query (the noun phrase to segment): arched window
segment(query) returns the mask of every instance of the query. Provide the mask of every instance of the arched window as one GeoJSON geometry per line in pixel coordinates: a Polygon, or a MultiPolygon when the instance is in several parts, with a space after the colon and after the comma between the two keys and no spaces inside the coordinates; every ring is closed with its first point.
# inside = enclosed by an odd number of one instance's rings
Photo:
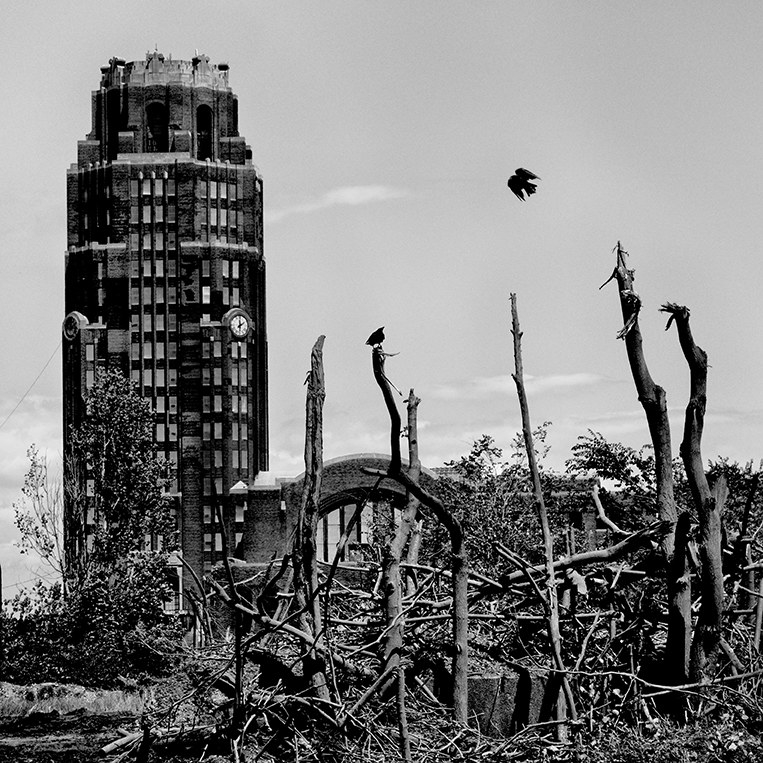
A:
{"type": "Polygon", "coordinates": [[[146,150],[149,152],[164,152],[168,151],[168,120],[165,105],[155,102],[148,105],[146,111],[146,123],[147,131],[146,150]]]}
{"type": "Polygon", "coordinates": [[[197,158],[201,160],[213,158],[213,136],[212,111],[210,107],[206,105],[200,105],[197,110],[196,128],[197,138],[197,158]]]}

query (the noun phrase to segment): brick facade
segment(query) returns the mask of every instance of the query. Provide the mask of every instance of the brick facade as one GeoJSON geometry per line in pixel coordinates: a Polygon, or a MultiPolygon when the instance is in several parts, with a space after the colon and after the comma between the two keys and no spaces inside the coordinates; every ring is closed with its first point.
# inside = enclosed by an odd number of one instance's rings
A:
{"type": "Polygon", "coordinates": [[[200,573],[209,568],[215,555],[214,493],[221,497],[230,538],[241,537],[244,514],[229,491],[237,485],[252,485],[259,471],[268,469],[267,345],[261,178],[251,159],[251,150],[238,132],[238,103],[228,84],[228,65],[211,65],[205,56],[177,62],[156,52],[135,63],[114,59],[101,69],[101,87],[92,94],[92,130],[78,145],[78,159],[67,172],[68,248],[66,260],[63,365],[65,454],[71,429],[83,418],[83,399],[99,368],[116,367],[133,378],[142,394],[152,400],[156,418],[156,439],[160,454],[177,463],[176,499],[183,557],[200,573]]]}

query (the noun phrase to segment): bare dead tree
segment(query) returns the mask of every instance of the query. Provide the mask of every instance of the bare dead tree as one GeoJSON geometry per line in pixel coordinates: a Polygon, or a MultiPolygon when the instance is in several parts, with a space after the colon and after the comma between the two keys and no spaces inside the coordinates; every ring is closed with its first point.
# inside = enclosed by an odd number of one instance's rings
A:
{"type": "Polygon", "coordinates": [[[705,473],[701,451],[701,444],[706,406],[707,376],[707,353],[694,342],[689,322],[690,312],[688,308],[674,303],[665,303],[660,310],[670,315],[666,329],[675,321],[680,345],[690,370],[690,394],[685,414],[684,431],[680,451],[699,521],[699,539],[701,606],[697,627],[692,644],[691,663],[692,680],[699,680],[712,674],[721,648],[721,634],[723,614],[723,589],[721,513],[728,492],[724,478],[719,479],[711,490],[705,473]]]}
{"type": "MultiPolygon", "coordinates": [[[[409,446],[409,472],[414,480],[419,481],[421,467],[418,450],[417,410],[420,400],[411,388],[407,402],[407,409],[408,419],[407,434],[409,446]]],[[[412,524],[406,555],[406,563],[414,565],[418,563],[422,537],[423,519],[420,515],[418,498],[408,493],[406,510],[412,524]]],[[[415,586],[415,574],[410,580],[409,594],[415,586]]]]}
{"type": "Polygon", "coordinates": [[[653,381],[646,362],[638,319],[642,301],[633,288],[634,272],[626,266],[627,253],[618,241],[616,247],[616,266],[609,280],[616,280],[624,324],[617,336],[625,341],[628,359],[638,396],[645,413],[655,456],[657,514],[659,518],[670,523],[671,531],[662,539],[661,548],[667,571],[668,609],[668,630],[665,663],[671,681],[677,684],[685,683],[689,674],[689,660],[691,641],[691,596],[686,533],[675,534],[679,518],[674,496],[671,437],[665,390],[653,381]]]}
{"type": "Polygon", "coordinates": [[[372,364],[374,377],[381,390],[390,417],[390,464],[386,472],[372,469],[363,469],[366,473],[378,476],[382,474],[399,483],[443,524],[449,534],[451,550],[451,569],[453,589],[453,658],[452,662],[454,719],[458,722],[466,724],[468,717],[468,621],[469,617],[468,598],[469,573],[466,548],[462,526],[453,513],[448,510],[438,498],[422,488],[417,480],[407,471],[402,468],[400,445],[401,419],[392,390],[392,386],[385,373],[384,366],[386,354],[379,344],[372,348],[372,364]]]}
{"type": "Polygon", "coordinates": [[[305,468],[305,477],[293,549],[295,603],[300,611],[299,619],[301,631],[313,634],[313,644],[304,655],[303,666],[305,673],[318,698],[328,702],[330,695],[326,674],[324,635],[319,594],[316,537],[318,518],[318,507],[323,466],[322,415],[325,388],[322,353],[325,336],[320,335],[311,351],[311,367],[307,382],[305,448],[304,452],[305,468]]]}
{"type": "MultiPolygon", "coordinates": [[[[567,707],[566,711],[574,721],[577,717],[575,703],[562,657],[557,590],[554,563],[553,538],[548,519],[535,453],[528,403],[524,386],[521,347],[522,333],[520,329],[517,307],[516,294],[512,293],[510,297],[511,301],[512,329],[515,369],[512,377],[516,385],[522,418],[523,434],[533,486],[533,490],[543,535],[546,563],[546,588],[545,605],[547,616],[547,628],[554,664],[561,680],[567,707]]],[[[559,707],[560,720],[564,720],[566,713],[559,707]]]]}
{"type": "MultiPolygon", "coordinates": [[[[386,606],[387,636],[384,648],[384,670],[393,670],[396,678],[398,719],[399,725],[401,755],[406,762],[411,760],[410,740],[408,735],[405,696],[405,665],[401,658],[404,645],[404,629],[405,621],[402,610],[402,581],[400,565],[402,554],[410,538],[415,525],[419,507],[419,502],[409,491],[406,504],[397,527],[393,526],[394,536],[384,549],[383,556],[382,572],[386,606]]],[[[407,401],[409,456],[409,476],[418,483],[421,467],[418,455],[417,422],[416,410],[420,401],[411,388],[407,401]]]]}

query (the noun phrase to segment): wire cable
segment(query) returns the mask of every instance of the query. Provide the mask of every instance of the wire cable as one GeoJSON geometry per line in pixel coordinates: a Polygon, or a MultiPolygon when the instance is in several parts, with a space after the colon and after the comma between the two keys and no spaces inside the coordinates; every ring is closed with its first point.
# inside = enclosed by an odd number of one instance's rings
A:
{"type": "Polygon", "coordinates": [[[27,397],[60,349],[62,342],[60,340],[58,344],[51,355],[33,381],[24,393],[18,402],[6,417],[0,424],[0,431],[2,429],[27,397]]]}

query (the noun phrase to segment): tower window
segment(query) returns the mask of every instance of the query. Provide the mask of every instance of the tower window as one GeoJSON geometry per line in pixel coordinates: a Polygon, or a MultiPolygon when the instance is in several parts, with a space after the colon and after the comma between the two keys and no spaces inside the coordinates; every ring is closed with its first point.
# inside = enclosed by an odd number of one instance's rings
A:
{"type": "Polygon", "coordinates": [[[147,131],[146,148],[148,152],[164,152],[168,151],[168,123],[166,109],[163,104],[155,102],[148,105],[146,111],[146,125],[147,131]]]}
{"type": "Polygon", "coordinates": [[[200,105],[197,110],[197,158],[201,160],[212,159],[212,111],[210,107],[205,105],[200,105]]]}

